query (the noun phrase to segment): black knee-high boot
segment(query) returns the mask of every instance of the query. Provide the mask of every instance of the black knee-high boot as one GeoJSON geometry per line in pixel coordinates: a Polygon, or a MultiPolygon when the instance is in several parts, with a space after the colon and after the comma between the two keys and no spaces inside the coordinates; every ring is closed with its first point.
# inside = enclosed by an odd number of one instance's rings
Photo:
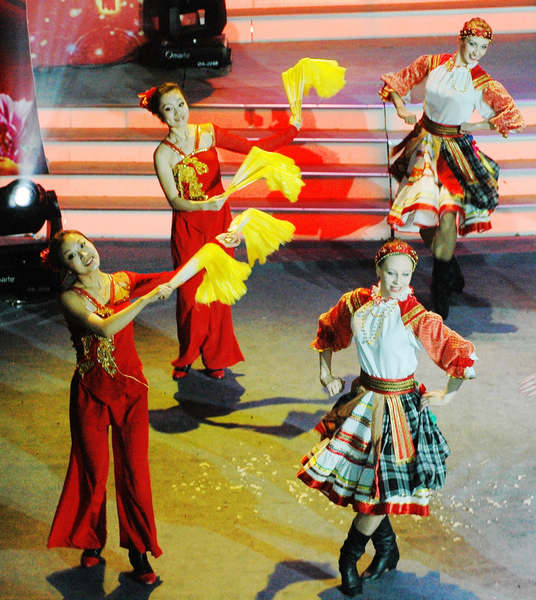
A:
{"type": "Polygon", "coordinates": [[[451,267],[450,266],[450,261],[443,261],[434,257],[433,265],[431,291],[432,293],[432,299],[433,311],[440,315],[444,319],[448,318],[449,310],[449,300],[451,291],[450,276],[451,267]]]}
{"type": "Polygon", "coordinates": [[[449,263],[450,267],[450,286],[452,291],[460,293],[463,289],[465,284],[465,280],[459,264],[454,256],[453,256],[449,263]]]}
{"type": "Polygon", "coordinates": [[[370,537],[363,534],[356,529],[353,524],[343,545],[340,550],[339,563],[339,569],[341,576],[341,590],[345,595],[352,596],[362,592],[362,580],[358,573],[356,564],[359,558],[364,554],[366,545],[370,537]]]}
{"type": "Polygon", "coordinates": [[[371,539],[375,549],[375,555],[371,563],[363,575],[364,580],[372,581],[377,579],[382,576],[385,572],[396,568],[398,562],[400,557],[399,550],[396,541],[396,535],[393,530],[388,516],[385,517],[372,535],[371,539]]]}

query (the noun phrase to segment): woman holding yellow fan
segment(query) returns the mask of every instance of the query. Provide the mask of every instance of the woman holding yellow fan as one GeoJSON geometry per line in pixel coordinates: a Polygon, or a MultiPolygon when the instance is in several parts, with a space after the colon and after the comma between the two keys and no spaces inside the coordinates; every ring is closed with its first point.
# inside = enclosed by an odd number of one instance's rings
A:
{"type": "MultiPolygon", "coordinates": [[[[300,120],[293,119],[287,129],[254,143],[243,137],[231,133],[210,123],[197,125],[188,123],[189,109],[183,93],[177,83],[164,83],[139,95],[141,106],[160,118],[169,128],[168,134],[156,149],[154,156],[155,170],[161,186],[173,211],[171,239],[172,258],[175,267],[185,262],[208,241],[227,230],[231,222],[231,214],[221,180],[220,165],[216,149],[218,147],[245,154],[255,145],[269,152],[289,143],[294,139],[301,124],[300,120]]],[[[179,355],[173,362],[173,379],[178,380],[186,376],[192,364],[200,355],[206,368],[205,373],[214,379],[224,379],[226,368],[244,359],[234,333],[230,307],[217,302],[206,305],[196,304],[195,296],[202,277],[201,273],[179,288],[177,295],[177,332],[179,344],[179,355]]],[[[238,245],[231,232],[227,238],[228,245],[238,245]]],[[[227,252],[234,253],[231,247],[227,252]]]]}

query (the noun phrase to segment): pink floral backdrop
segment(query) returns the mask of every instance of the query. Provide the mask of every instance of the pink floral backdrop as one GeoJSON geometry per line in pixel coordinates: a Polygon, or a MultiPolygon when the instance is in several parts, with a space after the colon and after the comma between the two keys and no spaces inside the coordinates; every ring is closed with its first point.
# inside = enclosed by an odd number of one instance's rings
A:
{"type": "Polygon", "coordinates": [[[0,22],[2,26],[2,35],[0,35],[0,175],[29,175],[37,173],[47,173],[47,169],[37,115],[33,74],[29,50],[25,3],[20,0],[0,0],[0,22]]]}

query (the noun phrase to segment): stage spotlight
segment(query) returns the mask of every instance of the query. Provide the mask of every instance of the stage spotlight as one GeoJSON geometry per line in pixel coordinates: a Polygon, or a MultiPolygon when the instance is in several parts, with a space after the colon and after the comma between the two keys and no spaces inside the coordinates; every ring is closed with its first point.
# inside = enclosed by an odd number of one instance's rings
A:
{"type": "Polygon", "coordinates": [[[43,187],[28,179],[17,179],[0,189],[0,235],[5,236],[20,234],[37,234],[47,222],[49,226],[48,234],[61,228],[61,216],[55,192],[44,191],[43,187]]]}
{"type": "Polygon", "coordinates": [[[0,189],[0,297],[9,300],[23,300],[38,297],[57,288],[59,283],[56,275],[49,272],[42,267],[39,253],[48,246],[50,237],[62,228],[62,219],[55,191],[47,191],[40,185],[28,179],[17,179],[0,189]]]}
{"type": "Polygon", "coordinates": [[[15,185],[8,197],[8,202],[9,208],[17,208],[15,207],[25,208],[29,207],[35,200],[36,196],[38,195],[38,191],[34,185],[30,185],[31,182],[22,181],[15,185]]]}

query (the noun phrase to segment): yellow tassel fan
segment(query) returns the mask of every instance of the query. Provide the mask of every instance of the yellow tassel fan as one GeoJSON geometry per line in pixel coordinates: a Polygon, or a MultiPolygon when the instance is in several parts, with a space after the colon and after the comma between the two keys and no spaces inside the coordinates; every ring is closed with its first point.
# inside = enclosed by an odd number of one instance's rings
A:
{"type": "Polygon", "coordinates": [[[296,202],[304,183],[301,177],[301,171],[292,159],[277,152],[269,152],[254,146],[250,151],[236,173],[225,194],[228,195],[264,177],[269,188],[275,191],[281,191],[290,202],[296,202]]]}
{"type": "Polygon", "coordinates": [[[249,208],[235,218],[228,229],[242,234],[245,240],[249,266],[253,266],[257,259],[260,264],[264,264],[268,255],[279,249],[281,244],[288,242],[292,239],[295,228],[293,224],[285,220],[277,219],[270,215],[264,212],[253,208],[249,208]]]}
{"type": "Polygon", "coordinates": [[[196,301],[203,304],[208,304],[217,301],[227,304],[233,304],[245,294],[247,289],[244,283],[251,273],[251,268],[246,264],[231,258],[219,245],[212,243],[207,243],[194,255],[199,261],[200,266],[205,269],[204,278],[196,293],[196,301]]]}
{"type": "Polygon", "coordinates": [[[292,117],[296,120],[301,122],[302,118],[301,111],[303,97],[309,93],[312,86],[320,97],[329,98],[338,93],[346,84],[345,77],[346,69],[338,64],[336,60],[304,58],[282,74],[283,85],[288,99],[292,117]]]}

